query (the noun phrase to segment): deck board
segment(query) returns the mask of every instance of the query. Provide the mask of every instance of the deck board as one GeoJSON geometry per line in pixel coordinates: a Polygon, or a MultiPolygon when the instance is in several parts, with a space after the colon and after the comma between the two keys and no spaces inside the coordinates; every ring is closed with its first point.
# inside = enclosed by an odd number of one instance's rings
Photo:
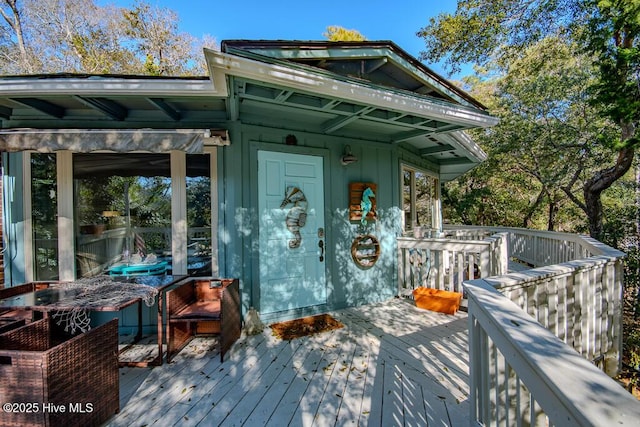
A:
{"type": "Polygon", "coordinates": [[[270,328],[255,336],[242,336],[228,354],[224,363],[220,362],[215,338],[198,338],[176,356],[172,363],[152,368],[120,368],[121,411],[109,420],[108,426],[211,426],[366,426],[425,425],[454,426],[468,424],[469,404],[466,313],[450,316],[418,309],[407,300],[393,299],[382,303],[347,309],[331,313],[344,324],[345,328],[289,341],[283,341],[271,335],[270,328]]]}

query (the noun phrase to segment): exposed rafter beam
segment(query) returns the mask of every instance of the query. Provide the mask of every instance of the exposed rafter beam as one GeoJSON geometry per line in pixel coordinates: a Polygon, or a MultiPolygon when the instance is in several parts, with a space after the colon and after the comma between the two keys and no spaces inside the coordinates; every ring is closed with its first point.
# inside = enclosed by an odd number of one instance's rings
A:
{"type": "Polygon", "coordinates": [[[401,142],[418,137],[434,133],[432,130],[419,129],[400,133],[391,138],[393,143],[397,143],[401,142]]]}
{"type": "Polygon", "coordinates": [[[402,119],[408,116],[408,114],[406,113],[395,113],[397,114],[393,117],[389,118],[389,120],[393,121],[397,121],[402,119]]]}
{"type": "Polygon", "coordinates": [[[283,90],[275,97],[275,101],[278,102],[286,102],[289,97],[294,93],[293,91],[289,91],[283,90]]]}
{"type": "Polygon", "coordinates": [[[12,113],[12,109],[7,107],[1,106],[0,107],[0,118],[8,120],[11,118],[12,113]]]}
{"type": "Polygon", "coordinates": [[[458,157],[454,158],[438,160],[437,163],[443,166],[446,165],[455,165],[473,163],[469,158],[465,157],[458,157]]]}
{"type": "Polygon", "coordinates": [[[169,117],[175,121],[180,121],[182,117],[181,112],[175,108],[167,102],[162,98],[147,98],[149,102],[155,106],[163,112],[169,117]]]}
{"type": "Polygon", "coordinates": [[[59,119],[64,117],[65,113],[65,109],[60,106],[44,100],[36,98],[11,98],[11,100],[41,112],[59,119]]]}
{"type": "Polygon", "coordinates": [[[326,133],[331,133],[357,120],[360,117],[356,114],[344,117],[342,116],[329,120],[323,124],[323,131],[326,133]]]}
{"type": "Polygon", "coordinates": [[[329,110],[333,109],[337,106],[342,103],[342,101],[337,99],[330,99],[332,100],[327,100],[327,101],[322,107],[323,110],[329,110]]]}
{"type": "Polygon", "coordinates": [[[323,129],[325,133],[331,133],[345,126],[372,111],[376,109],[372,107],[364,107],[359,110],[353,114],[345,117],[343,115],[328,121],[323,124],[323,129]]]}
{"type": "Polygon", "coordinates": [[[428,155],[441,153],[456,150],[454,149],[456,148],[451,145],[447,144],[443,145],[437,145],[435,146],[422,149],[419,152],[421,156],[426,156],[428,155]]]}
{"type": "Polygon", "coordinates": [[[367,74],[371,73],[378,69],[387,63],[387,59],[388,58],[384,57],[379,59],[367,61],[364,68],[364,72],[367,74]]]}
{"type": "Polygon", "coordinates": [[[113,119],[118,121],[122,121],[126,118],[128,114],[128,110],[119,104],[113,101],[106,98],[98,98],[88,97],[74,96],[75,99],[88,106],[104,114],[113,119]]]}

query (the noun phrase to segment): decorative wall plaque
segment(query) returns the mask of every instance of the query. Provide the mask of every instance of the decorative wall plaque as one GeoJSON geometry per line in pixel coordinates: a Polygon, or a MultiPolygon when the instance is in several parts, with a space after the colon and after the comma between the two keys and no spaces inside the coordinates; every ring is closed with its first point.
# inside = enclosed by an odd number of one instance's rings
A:
{"type": "Polygon", "coordinates": [[[377,205],[376,201],[377,189],[377,185],[373,183],[354,182],[349,184],[349,220],[355,222],[360,222],[364,225],[368,222],[374,222],[377,218],[377,205]]]}
{"type": "Polygon", "coordinates": [[[372,235],[360,235],[354,239],[351,248],[351,253],[353,260],[360,268],[367,269],[372,267],[377,261],[380,255],[380,244],[377,238],[372,235]]]}

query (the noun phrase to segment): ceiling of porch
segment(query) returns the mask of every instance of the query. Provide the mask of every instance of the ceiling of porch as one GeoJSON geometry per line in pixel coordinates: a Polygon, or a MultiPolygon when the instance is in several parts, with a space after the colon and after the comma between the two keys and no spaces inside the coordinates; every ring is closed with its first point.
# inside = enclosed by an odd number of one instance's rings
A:
{"type": "Polygon", "coordinates": [[[441,171],[443,180],[453,179],[484,160],[484,154],[480,151],[474,151],[460,140],[464,139],[471,144],[471,140],[457,132],[473,126],[382,109],[369,106],[266,85],[258,82],[235,78],[232,85],[234,95],[229,99],[231,120],[239,118],[245,124],[281,128],[295,131],[329,135],[353,140],[372,141],[400,145],[421,156],[441,171]]]}

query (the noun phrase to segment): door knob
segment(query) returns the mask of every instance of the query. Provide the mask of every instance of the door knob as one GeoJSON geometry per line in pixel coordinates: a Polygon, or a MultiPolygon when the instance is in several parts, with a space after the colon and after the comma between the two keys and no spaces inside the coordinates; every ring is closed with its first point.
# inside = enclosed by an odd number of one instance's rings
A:
{"type": "Polygon", "coordinates": [[[319,261],[322,262],[324,261],[324,243],[321,239],[318,244],[319,248],[320,248],[320,252],[319,261]]]}

